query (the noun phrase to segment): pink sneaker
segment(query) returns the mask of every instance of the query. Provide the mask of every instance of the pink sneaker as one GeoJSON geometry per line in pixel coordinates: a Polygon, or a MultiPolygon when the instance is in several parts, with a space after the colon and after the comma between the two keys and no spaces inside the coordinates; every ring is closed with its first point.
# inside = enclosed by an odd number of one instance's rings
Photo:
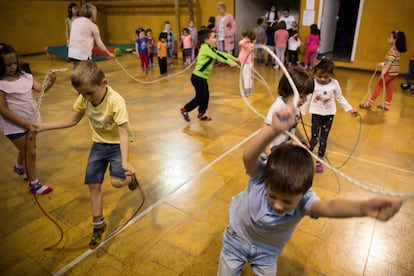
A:
{"type": "Polygon", "coordinates": [[[29,184],[29,190],[31,193],[35,193],[40,195],[44,195],[49,193],[53,191],[53,188],[44,185],[39,181],[38,181],[34,184],[29,184]]]}
{"type": "Polygon", "coordinates": [[[316,163],[315,172],[318,173],[322,173],[324,170],[323,165],[321,163],[317,162],[316,163]]]}

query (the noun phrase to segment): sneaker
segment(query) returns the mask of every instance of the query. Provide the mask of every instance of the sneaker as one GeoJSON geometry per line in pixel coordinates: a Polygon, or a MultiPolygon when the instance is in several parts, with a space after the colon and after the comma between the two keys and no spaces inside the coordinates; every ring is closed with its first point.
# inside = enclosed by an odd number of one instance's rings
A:
{"type": "Polygon", "coordinates": [[[104,227],[98,229],[94,229],[93,232],[92,237],[89,243],[89,247],[90,249],[94,249],[100,244],[102,240],[102,236],[106,228],[106,224],[105,223],[104,227]]]}
{"type": "Polygon", "coordinates": [[[26,180],[28,179],[23,168],[19,168],[15,166],[14,167],[13,169],[15,173],[19,175],[22,179],[26,180]]]}
{"type": "Polygon", "coordinates": [[[244,94],[247,98],[251,93],[251,89],[250,88],[246,88],[245,90],[244,88],[244,94]]]}
{"type": "Polygon", "coordinates": [[[411,84],[409,88],[409,90],[414,90],[414,84],[411,84]]]}
{"type": "Polygon", "coordinates": [[[139,183],[135,175],[133,175],[132,178],[131,182],[128,184],[128,188],[132,191],[136,189],[139,185],[139,183]]]}
{"type": "Polygon", "coordinates": [[[197,116],[198,119],[202,121],[211,121],[212,119],[212,118],[207,116],[203,113],[199,113],[197,116]]]}
{"type": "Polygon", "coordinates": [[[370,109],[371,108],[371,104],[369,104],[368,102],[366,103],[361,104],[358,106],[362,109],[370,109]]]}
{"type": "Polygon", "coordinates": [[[322,173],[324,170],[323,165],[319,162],[316,163],[315,172],[318,173],[322,173]]]}
{"type": "Polygon", "coordinates": [[[44,185],[39,181],[38,181],[34,184],[29,184],[29,191],[36,194],[43,195],[47,194],[53,191],[53,188],[44,185]]]}
{"type": "Polygon", "coordinates": [[[274,65],[273,67],[274,69],[278,69],[279,67],[279,65],[274,65]]]}
{"type": "Polygon", "coordinates": [[[377,105],[377,109],[378,108],[385,111],[389,111],[391,109],[385,105],[379,104],[381,105],[377,105]]]}
{"type": "Polygon", "coordinates": [[[411,86],[407,83],[401,83],[401,88],[404,89],[409,89],[410,87],[411,86]]]}
{"type": "Polygon", "coordinates": [[[189,116],[188,113],[185,108],[181,108],[180,111],[185,121],[189,122],[191,121],[189,116]]]}

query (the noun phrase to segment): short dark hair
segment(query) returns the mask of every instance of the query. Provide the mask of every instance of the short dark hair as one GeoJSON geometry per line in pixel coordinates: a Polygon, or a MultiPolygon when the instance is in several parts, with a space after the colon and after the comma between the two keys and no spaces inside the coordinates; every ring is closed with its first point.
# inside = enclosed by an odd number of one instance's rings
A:
{"type": "Polygon", "coordinates": [[[254,41],[256,37],[256,36],[255,32],[249,29],[245,30],[241,33],[242,37],[247,37],[251,40],[249,41],[254,41]]]}
{"type": "MultiPolygon", "coordinates": [[[[314,89],[314,81],[311,75],[304,69],[300,67],[294,67],[287,70],[292,79],[299,93],[300,94],[305,95],[313,93],[314,89]]],[[[286,76],[287,75],[283,75],[279,81],[278,90],[279,95],[284,99],[286,99],[294,94],[293,88],[291,86],[286,76]]]]}
{"type": "Polygon", "coordinates": [[[289,7],[285,7],[282,12],[286,11],[286,12],[290,13],[290,8],[289,7]]]}
{"type": "Polygon", "coordinates": [[[406,38],[405,33],[401,31],[396,30],[392,32],[394,39],[396,39],[395,45],[397,49],[400,53],[402,53],[406,52],[407,49],[406,44],[406,38]]]}
{"type": "Polygon", "coordinates": [[[139,27],[135,32],[138,37],[141,32],[145,32],[145,29],[141,27],[139,27]]]}
{"type": "Polygon", "coordinates": [[[271,154],[269,155],[264,174],[264,180],[266,187],[269,186],[270,190],[282,193],[283,194],[294,195],[305,194],[312,186],[314,171],[313,161],[311,155],[303,148],[297,145],[285,143],[273,148],[271,154]]]}
{"type": "Polygon", "coordinates": [[[286,29],[286,22],[284,21],[279,21],[277,24],[276,30],[277,28],[277,30],[280,29],[286,29]]]}
{"type": "Polygon", "coordinates": [[[74,88],[77,88],[81,86],[86,84],[93,85],[101,85],[103,80],[105,79],[105,76],[103,71],[96,63],[96,62],[88,60],[89,61],[80,61],[75,68],[72,73],[71,78],[71,82],[74,88]]]}
{"type": "Polygon", "coordinates": [[[322,73],[328,73],[332,75],[334,74],[334,70],[335,66],[332,60],[323,56],[322,58],[315,63],[314,72],[315,73],[318,71],[322,73]]]}
{"type": "Polygon", "coordinates": [[[213,33],[213,31],[209,29],[203,29],[198,32],[198,37],[199,43],[204,44],[206,39],[210,38],[211,33],[213,33]]]}
{"type": "Polygon", "coordinates": [[[4,59],[3,60],[3,55],[13,53],[16,55],[17,65],[16,72],[14,73],[18,74],[21,73],[20,63],[15,49],[10,45],[5,43],[0,43],[0,77],[3,77],[6,72],[6,65],[4,59]]]}
{"type": "Polygon", "coordinates": [[[260,25],[265,21],[263,17],[259,17],[257,20],[257,25],[260,25]]]}
{"type": "Polygon", "coordinates": [[[161,41],[163,39],[167,39],[168,35],[166,32],[161,32],[159,35],[159,40],[161,41]]]}

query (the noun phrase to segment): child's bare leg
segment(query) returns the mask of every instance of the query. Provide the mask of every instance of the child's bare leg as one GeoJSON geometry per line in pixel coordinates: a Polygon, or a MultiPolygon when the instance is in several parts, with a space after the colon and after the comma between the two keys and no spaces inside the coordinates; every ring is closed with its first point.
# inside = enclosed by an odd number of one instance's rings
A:
{"type": "Polygon", "coordinates": [[[18,158],[17,157],[18,164],[23,164],[25,160],[23,159],[26,159],[27,163],[25,167],[26,172],[29,178],[33,181],[37,180],[36,163],[36,156],[35,141],[36,137],[34,134],[33,136],[28,138],[27,141],[27,146],[26,143],[26,136],[24,136],[20,138],[12,140],[12,142],[19,151],[18,158]],[[18,161],[21,160],[21,163],[18,161]]]}
{"type": "Polygon", "coordinates": [[[24,158],[23,153],[19,150],[16,163],[18,165],[23,165],[24,163],[24,158]]]}

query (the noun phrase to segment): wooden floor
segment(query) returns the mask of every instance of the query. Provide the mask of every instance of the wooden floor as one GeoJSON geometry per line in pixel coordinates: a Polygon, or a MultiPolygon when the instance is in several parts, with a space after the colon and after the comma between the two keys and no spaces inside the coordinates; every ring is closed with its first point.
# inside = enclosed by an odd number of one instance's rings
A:
{"type": "MultiPolygon", "coordinates": [[[[110,85],[126,98],[135,139],[130,151],[130,159],[135,166],[146,197],[142,210],[126,229],[95,251],[85,249],[91,234],[91,215],[87,188],[83,183],[84,172],[91,143],[91,133],[86,119],[72,129],[39,134],[37,146],[39,178],[46,184],[55,188],[53,193],[38,198],[41,205],[64,230],[64,239],[57,249],[50,251],[42,250],[58,240],[60,232],[40,211],[26,185],[12,170],[16,156],[16,150],[4,136],[0,136],[0,198],[1,202],[0,221],[0,275],[47,275],[59,272],[68,275],[216,275],[223,230],[228,222],[228,209],[231,198],[245,188],[247,179],[241,161],[241,155],[247,139],[262,126],[262,121],[246,107],[238,93],[239,69],[215,68],[209,80],[211,96],[208,114],[214,118],[211,122],[198,122],[195,112],[191,113],[192,123],[185,122],[178,111],[194,94],[190,81],[191,71],[148,85],[131,80],[113,60],[98,63],[106,73],[110,85]]],[[[339,220],[325,219],[311,220],[304,217],[278,261],[278,275],[414,275],[414,200],[408,200],[397,215],[389,222],[383,223],[367,218],[339,220]]],[[[362,111],[362,132],[355,154],[341,170],[358,181],[385,191],[406,193],[414,191],[414,97],[399,91],[400,78],[396,83],[391,112],[385,113],[374,108],[370,111],[362,111]]],[[[328,158],[336,166],[344,162],[357,141],[360,127],[358,118],[353,118],[339,107],[328,142],[328,158]]],[[[143,196],[137,191],[131,192],[127,189],[117,190],[111,187],[107,177],[104,185],[104,214],[109,225],[106,236],[125,222],[135,210],[143,196]]],[[[56,84],[43,100],[41,111],[43,121],[48,122],[64,117],[70,111],[77,96],[69,81],[70,71],[59,74],[56,84]]],[[[338,197],[365,198],[372,195],[335,176],[331,171],[327,170],[322,174],[315,176],[314,189],[324,200],[338,197]]],[[[337,69],[336,75],[349,102],[356,108],[366,92],[371,73],[337,69]]],[[[41,80],[48,69],[54,68],[71,67],[68,63],[41,55],[25,58],[31,65],[35,77],[41,80]]],[[[272,99],[261,84],[256,81],[250,101],[263,114],[271,104],[272,99]]],[[[147,76],[141,74],[138,60],[132,56],[122,56],[119,60],[136,77],[143,80],[154,80],[160,77],[157,67],[147,76]]],[[[256,67],[275,90],[280,73],[272,68],[260,66],[256,67]]],[[[179,72],[183,67],[177,64],[170,73],[179,72]]],[[[252,275],[247,266],[242,274],[252,275]]],[[[309,123],[310,119],[308,115],[303,118],[309,123]]]]}

